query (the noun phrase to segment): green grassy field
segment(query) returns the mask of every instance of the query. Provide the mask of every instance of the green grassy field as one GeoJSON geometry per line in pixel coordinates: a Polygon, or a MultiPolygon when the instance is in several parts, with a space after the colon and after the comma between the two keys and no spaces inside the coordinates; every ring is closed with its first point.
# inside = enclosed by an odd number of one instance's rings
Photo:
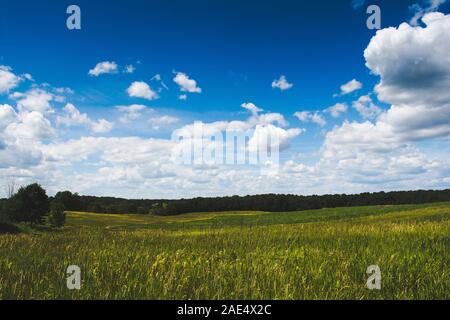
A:
{"type": "Polygon", "coordinates": [[[17,235],[0,235],[0,299],[450,299],[450,202],[437,204],[346,208],[284,213],[246,212],[196,213],[173,217],[122,215],[106,215],[74,212],[68,213],[67,225],[62,231],[33,230],[17,235]],[[79,265],[82,271],[82,289],[71,291],[66,288],[66,268],[70,265],[79,265]],[[364,287],[367,279],[366,268],[371,265],[379,265],[382,275],[382,290],[371,291],[364,287]]]}

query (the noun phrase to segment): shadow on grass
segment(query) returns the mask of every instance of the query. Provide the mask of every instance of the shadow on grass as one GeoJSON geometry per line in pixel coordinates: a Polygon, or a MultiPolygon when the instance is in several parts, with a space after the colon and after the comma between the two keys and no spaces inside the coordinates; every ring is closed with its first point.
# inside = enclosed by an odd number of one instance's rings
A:
{"type": "Polygon", "coordinates": [[[30,234],[35,234],[52,233],[61,232],[62,230],[63,229],[54,228],[48,225],[42,224],[34,224],[32,225],[24,223],[19,224],[19,226],[22,232],[30,234]]]}
{"type": "Polygon", "coordinates": [[[14,224],[7,222],[0,222],[0,235],[5,234],[18,234],[22,233],[27,234],[40,234],[47,233],[60,232],[64,230],[62,229],[54,228],[50,226],[46,225],[38,225],[36,224],[32,225],[24,223],[14,224]]]}

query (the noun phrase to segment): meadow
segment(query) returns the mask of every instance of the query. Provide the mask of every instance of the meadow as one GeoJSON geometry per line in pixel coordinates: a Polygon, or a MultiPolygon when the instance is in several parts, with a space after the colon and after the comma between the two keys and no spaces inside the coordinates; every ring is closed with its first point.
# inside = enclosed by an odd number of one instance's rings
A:
{"type": "Polygon", "coordinates": [[[40,230],[27,228],[24,233],[0,235],[0,299],[450,299],[450,202],[420,205],[380,206],[330,209],[283,213],[249,212],[195,213],[169,217],[134,215],[116,215],[69,212],[66,226],[61,230],[40,230]],[[66,286],[66,267],[77,264],[82,270],[82,290],[68,290],[66,286]],[[382,276],[382,290],[368,290],[365,285],[368,277],[366,270],[369,265],[379,265],[382,276]]]}

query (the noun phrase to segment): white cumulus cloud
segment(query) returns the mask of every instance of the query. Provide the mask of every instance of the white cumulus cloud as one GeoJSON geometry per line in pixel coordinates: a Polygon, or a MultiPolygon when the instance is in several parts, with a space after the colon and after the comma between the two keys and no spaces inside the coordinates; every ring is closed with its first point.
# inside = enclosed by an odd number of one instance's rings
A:
{"type": "Polygon", "coordinates": [[[112,130],[114,124],[104,119],[100,119],[97,121],[93,120],[85,113],[81,113],[74,105],[69,103],[64,106],[63,111],[64,115],[56,117],[57,124],[62,125],[69,127],[76,126],[85,126],[89,128],[93,133],[106,133],[112,130]]]}
{"type": "Polygon", "coordinates": [[[243,103],[241,106],[241,107],[250,111],[253,115],[257,115],[259,113],[263,111],[264,110],[260,108],[255,105],[256,104],[250,103],[243,103]]]}
{"type": "Polygon", "coordinates": [[[126,65],[124,71],[124,73],[130,74],[135,73],[133,72],[137,69],[132,65],[126,65]]]}
{"type": "Polygon", "coordinates": [[[381,114],[382,110],[381,108],[374,104],[373,100],[372,99],[369,95],[364,95],[366,96],[362,96],[352,103],[353,108],[365,119],[374,119],[379,115],[381,114]]]}
{"type": "Polygon", "coordinates": [[[426,27],[413,27],[406,23],[401,24],[398,28],[387,28],[379,31],[371,40],[364,54],[367,67],[382,79],[375,89],[379,100],[392,105],[387,112],[379,116],[379,121],[391,126],[396,133],[411,139],[418,139],[450,135],[450,52],[449,48],[450,38],[450,15],[445,15],[441,13],[428,13],[422,19],[426,27]]]}
{"type": "Polygon", "coordinates": [[[37,111],[43,113],[52,111],[52,107],[50,103],[55,97],[53,94],[45,90],[37,88],[34,88],[24,93],[16,92],[10,95],[11,98],[17,100],[17,106],[20,111],[37,111]]]}
{"type": "Polygon", "coordinates": [[[141,117],[143,109],[144,110],[148,108],[144,105],[134,104],[133,105],[125,106],[117,106],[116,109],[123,114],[120,118],[119,121],[123,123],[128,123],[137,120],[141,117]]]}
{"type": "MultiPolygon", "coordinates": [[[[377,185],[386,188],[435,185],[443,186],[450,167],[450,161],[446,159],[437,159],[420,152],[414,142],[419,140],[441,138],[448,138],[450,133],[450,52],[447,47],[450,42],[450,16],[439,13],[428,13],[422,19],[426,27],[413,27],[405,23],[396,28],[392,27],[378,31],[371,40],[365,52],[366,64],[372,72],[381,77],[375,91],[379,100],[392,105],[385,111],[375,105],[370,96],[363,96],[353,103],[353,107],[367,120],[363,122],[346,122],[327,133],[322,150],[322,157],[316,167],[324,170],[333,169],[332,174],[337,179],[364,186],[377,185]]],[[[445,146],[445,140],[439,140],[441,144],[445,146]]]]}
{"type": "Polygon", "coordinates": [[[249,141],[248,145],[249,151],[254,152],[265,150],[268,146],[272,152],[278,151],[282,151],[288,148],[290,140],[300,135],[305,130],[299,128],[285,129],[270,124],[266,125],[257,125],[252,136],[249,141]]]}
{"type": "Polygon", "coordinates": [[[118,65],[114,62],[107,61],[103,61],[103,62],[98,63],[93,69],[89,70],[89,75],[97,77],[102,74],[106,74],[117,73],[118,69],[118,65]]]}
{"type": "Polygon", "coordinates": [[[172,116],[166,115],[158,117],[153,117],[148,120],[149,123],[152,129],[157,130],[159,130],[161,127],[171,125],[178,122],[180,120],[177,118],[172,116]]]}
{"type": "Polygon", "coordinates": [[[289,83],[284,75],[281,75],[279,79],[277,79],[273,80],[272,84],[272,88],[277,88],[283,91],[290,89],[294,86],[292,83],[289,83]]]}
{"type": "Polygon", "coordinates": [[[9,67],[0,65],[0,94],[8,93],[11,89],[15,88],[19,83],[21,79],[21,78],[13,73],[11,68],[9,67]]]}
{"type": "Polygon", "coordinates": [[[29,112],[22,112],[18,114],[18,121],[11,123],[5,130],[5,134],[11,138],[17,139],[21,139],[22,141],[20,145],[28,142],[22,140],[35,140],[49,139],[55,137],[56,133],[52,127],[50,122],[41,112],[35,111],[29,112]]]}
{"type": "Polygon", "coordinates": [[[9,124],[17,119],[17,115],[13,107],[7,104],[3,104],[5,105],[0,105],[0,132],[4,130],[9,124]]]}
{"type": "Polygon", "coordinates": [[[92,122],[91,126],[91,130],[95,133],[106,133],[112,130],[113,126],[114,126],[113,123],[110,122],[105,119],[100,119],[100,120],[92,122]]]}
{"type": "Polygon", "coordinates": [[[424,7],[421,5],[417,3],[410,6],[410,9],[414,12],[414,16],[410,19],[410,24],[414,26],[417,26],[420,19],[426,14],[438,10],[440,6],[448,1],[449,0],[426,0],[426,6],[424,7]]]}
{"type": "Polygon", "coordinates": [[[347,104],[343,103],[338,103],[326,109],[326,112],[330,113],[333,118],[337,118],[342,114],[347,112],[348,108],[347,104]]]}
{"type": "Polygon", "coordinates": [[[324,117],[318,112],[302,111],[303,112],[298,112],[294,113],[294,116],[302,122],[306,123],[308,122],[312,122],[320,126],[325,126],[327,122],[326,121],[324,117]]]}
{"type": "Polygon", "coordinates": [[[133,82],[127,90],[128,93],[130,97],[134,97],[141,98],[149,100],[154,100],[159,98],[158,94],[154,91],[151,88],[148,84],[142,81],[135,81],[137,82],[133,82]]]}
{"type": "Polygon", "coordinates": [[[193,79],[189,79],[191,78],[186,74],[178,71],[173,79],[174,82],[179,85],[181,91],[185,92],[194,93],[201,93],[202,89],[197,85],[197,81],[193,79]]]}
{"type": "Polygon", "coordinates": [[[344,95],[351,93],[360,89],[363,87],[363,84],[357,80],[356,79],[352,79],[352,80],[344,84],[340,87],[341,93],[339,94],[344,95]]]}

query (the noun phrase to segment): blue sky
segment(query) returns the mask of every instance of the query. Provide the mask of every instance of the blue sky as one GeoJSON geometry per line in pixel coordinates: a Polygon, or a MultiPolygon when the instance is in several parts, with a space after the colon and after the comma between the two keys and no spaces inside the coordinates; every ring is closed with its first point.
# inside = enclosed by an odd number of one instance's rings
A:
{"type": "MultiPolygon", "coordinates": [[[[386,58],[376,52],[376,46],[368,47],[376,31],[366,29],[367,3],[350,1],[190,1],[40,1],[0,1],[0,61],[5,79],[11,74],[18,79],[0,86],[0,103],[3,107],[4,122],[0,136],[4,161],[0,160],[0,181],[41,182],[52,192],[64,188],[87,194],[103,194],[131,197],[171,197],[274,192],[310,194],[446,187],[450,184],[448,167],[449,147],[447,132],[440,127],[446,124],[448,105],[445,99],[427,104],[432,112],[425,112],[419,98],[400,100],[390,90],[397,89],[409,98],[411,86],[402,80],[414,81],[433,98],[439,88],[446,88],[446,67],[435,62],[434,52],[418,40],[386,47],[386,58]],[[253,114],[241,106],[249,102],[261,109],[252,124],[266,129],[272,126],[287,140],[281,154],[281,172],[274,176],[264,176],[248,168],[163,168],[168,161],[147,165],[166,156],[158,153],[162,147],[151,144],[167,144],[173,131],[197,121],[217,126],[217,122],[247,121],[253,114]],[[356,137],[372,130],[392,130],[394,138],[389,138],[375,151],[362,148],[360,143],[349,144],[346,136],[356,137]],[[127,159],[130,150],[116,150],[121,161],[111,160],[106,150],[130,138],[138,138],[137,147],[150,144],[137,159],[127,159]],[[76,3],[81,9],[82,30],[66,29],[66,7],[76,3]],[[412,117],[440,112],[443,123],[434,118],[410,128],[396,117],[392,106],[398,106],[407,123],[416,123],[412,117]],[[403,72],[405,79],[390,71],[406,61],[423,61],[423,68],[403,72]],[[141,87],[132,95],[130,89],[135,82],[146,83],[154,97],[145,96],[141,87]],[[103,61],[115,65],[107,72],[93,75],[90,71],[103,61]],[[419,80],[430,74],[444,80],[441,86],[429,85],[419,80]],[[345,106],[345,110],[333,116],[328,108],[336,105],[345,106]],[[87,150],[76,160],[65,158],[78,152],[74,148],[87,150]],[[420,49],[417,57],[412,57],[404,47],[420,49]],[[15,156],[30,159],[22,164],[9,160],[15,156]],[[272,86],[273,82],[282,79],[287,87],[272,86]],[[27,150],[29,141],[33,141],[36,150],[27,150]],[[346,148],[352,151],[343,155],[336,151],[346,148]],[[35,133],[40,123],[43,131],[51,134],[35,133]],[[381,163],[391,164],[390,169],[382,170],[381,163]],[[135,112],[125,108],[134,105],[139,106],[135,112]],[[33,131],[27,127],[28,115],[31,120],[33,131]],[[83,143],[97,147],[88,151],[83,143]],[[261,120],[268,114],[275,120],[261,120]],[[178,73],[182,82],[173,81],[178,73]],[[349,133],[345,123],[353,124],[349,133]],[[369,126],[362,130],[357,124],[369,126]],[[282,174],[292,178],[287,182],[282,174]],[[347,83],[347,91],[340,88],[347,83]],[[382,82],[379,90],[374,88],[382,82]]],[[[434,38],[433,30],[420,21],[414,26],[413,17],[432,12],[449,13],[449,2],[442,1],[374,1],[381,9],[383,30],[393,26],[392,34],[377,38],[382,46],[387,45],[390,36],[395,39],[400,23],[409,23],[413,34],[416,28],[427,28],[427,37],[449,47],[448,39],[439,34],[434,38]]],[[[367,146],[373,146],[372,138],[367,138],[367,146]]],[[[435,28],[446,28],[444,21],[435,28]]]]}

